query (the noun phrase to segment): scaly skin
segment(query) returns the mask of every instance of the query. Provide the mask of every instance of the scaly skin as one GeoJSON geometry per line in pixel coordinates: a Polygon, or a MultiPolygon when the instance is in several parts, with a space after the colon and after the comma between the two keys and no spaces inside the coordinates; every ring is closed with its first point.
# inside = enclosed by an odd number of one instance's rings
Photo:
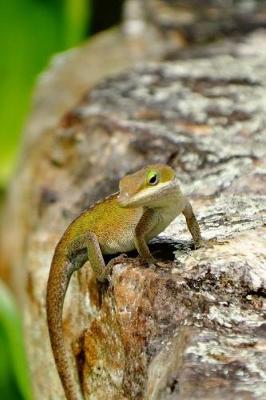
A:
{"type": "Polygon", "coordinates": [[[62,313],[65,295],[72,273],[82,267],[88,259],[98,281],[104,281],[110,272],[112,261],[106,266],[102,254],[110,254],[121,253],[136,249],[143,260],[151,264],[155,261],[150,253],[147,242],[164,230],[177,215],[183,212],[196,247],[201,246],[201,238],[200,229],[190,204],[180,190],[174,170],[167,165],[155,164],[144,168],[134,174],[126,176],[120,181],[120,191],[96,204],[84,212],[69,225],[56,247],[51,266],[47,288],[47,300],[46,305],[48,326],[52,348],[57,368],[65,393],[67,400],[79,400],[83,398],[80,389],[76,384],[73,376],[69,357],[64,343],[62,323],[62,313]]]}

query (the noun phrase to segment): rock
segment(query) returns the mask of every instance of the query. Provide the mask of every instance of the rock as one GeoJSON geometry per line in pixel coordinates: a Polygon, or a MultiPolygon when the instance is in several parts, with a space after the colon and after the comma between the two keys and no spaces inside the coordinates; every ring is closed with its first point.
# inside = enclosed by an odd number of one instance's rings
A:
{"type": "MultiPolygon", "coordinates": [[[[202,0],[199,8],[199,3],[194,0],[175,0],[171,1],[167,0],[144,0],[145,5],[144,12],[147,20],[151,20],[156,27],[169,39],[171,35],[174,36],[174,33],[179,32],[184,36],[184,39],[190,43],[195,43],[211,41],[227,35],[234,36],[239,36],[257,29],[266,27],[265,3],[258,0],[248,1],[250,0],[225,0],[221,1],[217,0],[202,0]]],[[[141,7],[141,1],[137,0],[132,1],[136,3],[141,7]]]]}
{"type": "MultiPolygon", "coordinates": [[[[101,300],[89,264],[73,276],[68,292],[64,312],[65,335],[69,350],[77,364],[80,380],[86,399],[134,400],[264,399],[266,390],[266,351],[265,296],[266,276],[265,261],[266,233],[265,228],[266,206],[266,138],[265,131],[266,55],[256,43],[265,43],[266,33],[260,30],[239,41],[229,41],[223,46],[209,46],[211,56],[198,56],[176,61],[143,63],[90,87],[77,104],[66,112],[60,122],[55,125],[56,115],[49,128],[31,135],[25,146],[19,174],[10,192],[9,198],[13,205],[6,213],[7,220],[11,209],[18,210],[13,215],[19,222],[20,231],[17,235],[20,251],[12,270],[13,281],[24,307],[25,336],[35,399],[64,398],[52,356],[48,337],[45,312],[46,281],[55,244],[70,221],[90,204],[117,189],[118,179],[146,163],[161,162],[171,164],[176,170],[183,188],[190,198],[200,223],[206,246],[194,251],[184,221],[180,216],[151,245],[154,254],[160,261],[157,268],[146,268],[134,253],[114,267],[111,283],[101,300]]],[[[41,127],[40,115],[45,111],[41,109],[36,120],[41,127]]],[[[15,252],[17,242],[10,241],[15,252]]]]}
{"type": "Polygon", "coordinates": [[[264,101],[266,81],[265,56],[232,58],[228,56],[220,56],[209,60],[205,59],[145,65],[104,81],[89,91],[80,104],[66,115],[57,129],[40,137],[30,162],[31,180],[29,198],[34,205],[31,209],[32,228],[29,232],[24,267],[28,282],[26,320],[27,342],[35,384],[36,398],[40,397],[48,378],[43,373],[44,364],[51,375],[47,396],[50,388],[60,398],[61,389],[55,372],[48,341],[44,341],[46,330],[44,302],[46,282],[54,245],[71,219],[87,206],[106,194],[117,189],[117,179],[145,163],[166,162],[176,169],[183,187],[192,199],[205,239],[218,239],[206,247],[192,252],[186,227],[182,218],[177,219],[155,243],[155,253],[163,260],[160,269],[146,269],[134,257],[114,269],[112,286],[108,289],[101,308],[89,267],[77,274],[70,287],[65,309],[66,335],[78,362],[81,380],[87,397],[99,399],[108,394],[108,398],[145,399],[213,399],[228,398],[263,399],[266,388],[265,373],[266,358],[265,345],[265,208],[265,122],[264,101]],[[168,261],[171,248],[175,255],[175,261],[168,261]]]}

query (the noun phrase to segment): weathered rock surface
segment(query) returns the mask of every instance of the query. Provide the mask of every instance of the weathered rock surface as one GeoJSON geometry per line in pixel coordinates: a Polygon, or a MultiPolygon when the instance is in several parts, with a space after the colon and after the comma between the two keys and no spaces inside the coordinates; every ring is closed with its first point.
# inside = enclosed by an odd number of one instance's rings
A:
{"type": "Polygon", "coordinates": [[[144,8],[146,19],[152,21],[154,26],[169,40],[174,39],[177,31],[183,36],[185,41],[191,43],[204,43],[217,39],[226,35],[237,36],[253,31],[257,29],[266,27],[266,8],[265,1],[257,0],[225,0],[221,1],[217,0],[201,0],[200,3],[196,0],[144,0],[145,7],[143,7],[143,2],[139,0],[131,0],[139,3],[139,8],[144,8]]]}
{"type": "Polygon", "coordinates": [[[20,210],[16,215],[22,226],[20,259],[13,269],[13,282],[20,291],[24,307],[27,348],[36,399],[64,399],[63,392],[56,373],[48,339],[45,312],[45,292],[50,263],[55,244],[69,222],[82,210],[95,201],[116,190],[119,178],[146,163],[163,162],[172,165],[178,173],[183,189],[190,196],[208,246],[193,251],[183,217],[178,218],[151,246],[156,257],[161,260],[158,268],[145,268],[134,253],[114,268],[111,285],[100,302],[94,278],[88,264],[74,276],[70,285],[65,306],[65,334],[69,348],[77,362],[80,380],[87,399],[131,400],[135,399],[156,400],[226,399],[263,400],[266,392],[266,306],[265,297],[266,275],[266,184],[266,72],[265,31],[253,33],[239,43],[228,41],[225,45],[209,48],[211,56],[177,61],[142,65],[108,79],[88,91],[76,107],[72,108],[56,126],[51,125],[31,138],[24,154],[18,179],[10,194],[20,210]]]}
{"type": "Polygon", "coordinates": [[[208,59],[146,65],[107,80],[88,92],[79,105],[67,114],[58,128],[39,138],[29,160],[28,197],[31,202],[31,228],[27,240],[23,269],[27,278],[26,331],[36,398],[58,398],[62,397],[61,388],[56,375],[47,337],[45,317],[45,288],[52,252],[56,241],[69,221],[89,204],[117,188],[117,179],[145,163],[162,162],[171,164],[177,171],[184,190],[191,196],[205,239],[218,239],[206,248],[192,251],[185,224],[180,216],[155,243],[155,255],[163,260],[159,269],[147,269],[133,257],[115,267],[112,282],[100,306],[94,281],[88,267],[79,272],[71,284],[65,309],[66,335],[76,357],[84,390],[88,399],[143,399],[264,399],[266,389],[265,256],[266,235],[265,228],[266,199],[265,186],[266,163],[265,138],[265,121],[266,56],[260,55],[255,58],[222,56],[208,59]],[[173,251],[175,259],[169,262],[173,251]]]}

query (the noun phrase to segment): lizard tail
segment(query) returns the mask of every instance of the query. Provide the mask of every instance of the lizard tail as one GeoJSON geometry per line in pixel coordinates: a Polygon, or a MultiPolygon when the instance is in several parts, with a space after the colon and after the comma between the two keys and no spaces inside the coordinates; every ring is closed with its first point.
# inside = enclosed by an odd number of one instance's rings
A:
{"type": "Polygon", "coordinates": [[[72,373],[72,366],[66,348],[63,334],[62,315],[64,300],[68,285],[72,274],[76,269],[70,261],[56,249],[51,266],[47,287],[46,309],[47,313],[47,319],[51,345],[58,372],[65,392],[66,400],[81,400],[83,397],[72,373]]]}

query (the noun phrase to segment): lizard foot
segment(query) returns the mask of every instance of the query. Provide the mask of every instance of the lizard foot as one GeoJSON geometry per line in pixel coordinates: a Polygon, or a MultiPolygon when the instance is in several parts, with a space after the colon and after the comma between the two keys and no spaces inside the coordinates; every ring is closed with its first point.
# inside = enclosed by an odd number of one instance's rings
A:
{"type": "Polygon", "coordinates": [[[141,263],[148,267],[148,268],[155,269],[157,268],[155,267],[160,267],[160,262],[153,257],[151,257],[147,259],[140,257],[140,259],[141,263]]]}
{"type": "Polygon", "coordinates": [[[206,248],[212,248],[216,245],[220,245],[225,244],[229,242],[228,240],[220,240],[214,237],[214,238],[209,239],[205,240],[202,240],[199,247],[194,247],[197,248],[201,247],[206,248]]]}

